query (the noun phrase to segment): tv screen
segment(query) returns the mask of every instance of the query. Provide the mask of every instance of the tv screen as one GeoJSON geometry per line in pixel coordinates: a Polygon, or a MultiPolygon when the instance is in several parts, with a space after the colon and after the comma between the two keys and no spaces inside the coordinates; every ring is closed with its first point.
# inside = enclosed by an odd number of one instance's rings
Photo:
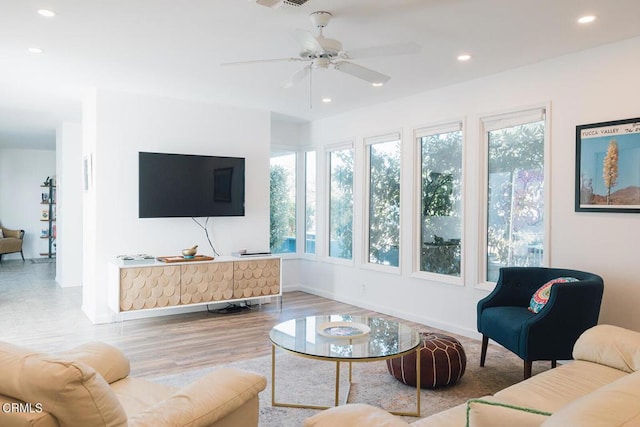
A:
{"type": "Polygon", "coordinates": [[[139,218],[180,217],[237,216],[244,216],[245,182],[245,158],[139,152],[139,218]]]}

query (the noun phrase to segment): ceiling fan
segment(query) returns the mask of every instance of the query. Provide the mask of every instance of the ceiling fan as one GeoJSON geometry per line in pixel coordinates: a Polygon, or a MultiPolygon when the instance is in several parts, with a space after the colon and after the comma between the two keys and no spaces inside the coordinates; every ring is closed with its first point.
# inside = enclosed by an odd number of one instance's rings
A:
{"type": "Polygon", "coordinates": [[[357,59],[380,56],[412,54],[420,52],[420,46],[415,43],[406,43],[356,49],[347,51],[342,49],[342,43],[337,40],[324,37],[323,30],[329,23],[332,17],[331,13],[324,11],[317,11],[310,14],[310,18],[313,24],[318,30],[318,35],[314,36],[310,31],[296,30],[294,35],[302,49],[297,57],[255,60],[225,63],[221,65],[238,65],[273,62],[292,61],[309,63],[295,73],[284,83],[283,87],[290,88],[310,75],[313,69],[322,68],[326,69],[331,68],[364,80],[376,86],[384,85],[391,77],[349,61],[357,59]]]}

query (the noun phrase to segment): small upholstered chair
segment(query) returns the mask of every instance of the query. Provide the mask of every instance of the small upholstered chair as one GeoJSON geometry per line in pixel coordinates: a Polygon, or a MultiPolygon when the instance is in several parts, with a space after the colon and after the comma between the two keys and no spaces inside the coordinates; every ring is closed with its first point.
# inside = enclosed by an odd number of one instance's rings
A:
{"type": "Polygon", "coordinates": [[[483,335],[480,366],[484,366],[489,338],[493,340],[514,353],[524,360],[524,379],[531,377],[532,361],[549,360],[555,368],[557,360],[568,360],[572,358],[572,349],[578,337],[586,330],[597,324],[603,292],[603,279],[598,275],[582,271],[556,268],[526,267],[501,267],[495,290],[477,303],[477,329],[483,335]],[[542,291],[540,287],[557,278],[572,278],[577,280],[556,283],[542,291]],[[549,301],[540,308],[539,297],[546,289],[546,294],[543,299],[549,301]],[[538,302],[531,301],[535,293],[538,302]],[[530,311],[530,307],[540,312],[530,311]]]}
{"type": "Polygon", "coordinates": [[[0,226],[0,262],[3,254],[7,254],[11,253],[20,252],[23,262],[24,260],[24,256],[22,250],[23,243],[23,239],[25,231],[23,230],[14,230],[10,229],[0,226]]]}

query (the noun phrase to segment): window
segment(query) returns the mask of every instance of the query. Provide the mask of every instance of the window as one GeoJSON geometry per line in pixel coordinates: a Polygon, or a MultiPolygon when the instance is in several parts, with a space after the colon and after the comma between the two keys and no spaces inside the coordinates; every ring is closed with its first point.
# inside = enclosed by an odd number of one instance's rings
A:
{"type": "Polygon", "coordinates": [[[351,260],[353,255],[353,184],[354,162],[354,152],[353,147],[331,150],[328,155],[329,169],[329,241],[328,253],[330,257],[346,259],[351,260]]]}
{"type": "Polygon", "coordinates": [[[512,115],[490,118],[483,121],[487,145],[486,252],[486,281],[497,282],[500,267],[513,266],[542,266],[545,237],[544,212],[544,171],[545,122],[544,111],[539,109],[512,115]]]}
{"type": "Polygon", "coordinates": [[[270,167],[270,250],[274,253],[296,253],[296,247],[296,153],[288,153],[281,155],[275,156],[271,158],[270,167]]]}
{"type": "Polygon", "coordinates": [[[453,124],[416,130],[416,141],[420,154],[420,201],[419,208],[420,228],[419,271],[455,276],[461,276],[462,212],[462,151],[463,147],[462,124],[458,122],[453,124]]]}
{"type": "Polygon", "coordinates": [[[399,263],[400,235],[400,166],[401,152],[400,135],[396,133],[389,135],[365,139],[365,144],[367,149],[368,193],[367,213],[368,235],[367,261],[370,263],[398,267],[399,263]]]}
{"type": "Polygon", "coordinates": [[[316,245],[316,151],[307,151],[305,154],[305,253],[314,254],[316,253],[315,245],[316,245]]]}

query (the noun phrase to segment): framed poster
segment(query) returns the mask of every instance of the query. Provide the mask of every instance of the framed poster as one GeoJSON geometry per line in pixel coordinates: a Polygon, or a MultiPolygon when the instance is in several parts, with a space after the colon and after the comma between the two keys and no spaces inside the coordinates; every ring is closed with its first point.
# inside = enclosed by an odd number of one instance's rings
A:
{"type": "Polygon", "coordinates": [[[582,125],[576,127],[576,153],[575,212],[619,212],[640,213],[640,118],[622,120],[582,125]]]}

